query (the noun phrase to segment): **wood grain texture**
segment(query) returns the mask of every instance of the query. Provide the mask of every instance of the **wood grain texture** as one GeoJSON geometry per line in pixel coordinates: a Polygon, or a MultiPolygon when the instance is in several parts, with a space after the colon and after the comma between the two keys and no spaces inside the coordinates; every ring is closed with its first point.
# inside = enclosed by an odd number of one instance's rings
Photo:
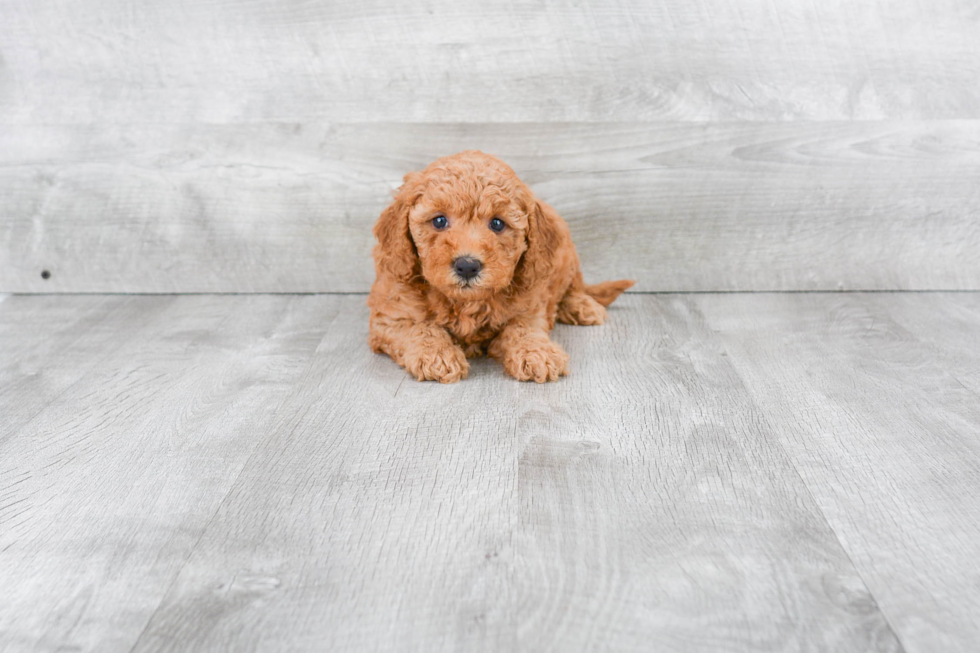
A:
{"type": "MultiPolygon", "coordinates": [[[[542,387],[516,384],[485,360],[476,365],[469,381],[450,387],[414,383],[389,361],[341,340],[316,366],[350,374],[343,384],[318,385],[315,392],[295,394],[295,420],[254,456],[134,650],[254,649],[563,651],[568,650],[718,650],[719,644],[732,650],[897,650],[897,642],[781,452],[768,445],[764,426],[749,420],[725,428],[708,413],[692,427],[689,422],[696,398],[714,394],[717,385],[684,359],[670,359],[674,378],[654,387],[637,376],[637,358],[626,355],[621,344],[660,319],[618,312],[619,330],[560,329],[559,338],[582,365],[565,383],[542,387]],[[600,396],[586,356],[613,363],[600,372],[606,380],[626,374],[634,383],[600,384],[600,396]],[[681,379],[686,387],[666,399],[653,398],[681,379]]],[[[661,344],[638,359],[641,370],[666,352],[661,344]]],[[[644,314],[660,306],[637,302],[644,314]]]]}
{"type": "Polygon", "coordinates": [[[920,299],[899,294],[893,297],[812,295],[699,296],[696,301],[761,408],[766,412],[789,455],[907,651],[975,651],[980,645],[980,591],[980,504],[977,492],[980,473],[980,398],[976,387],[977,295],[927,295],[920,299]],[[933,327],[945,321],[944,335],[937,338],[933,327]],[[969,357],[961,366],[952,361],[962,355],[969,357]],[[959,380],[966,372],[973,388],[959,380]],[[961,346],[969,338],[971,348],[961,346]]]}
{"type": "Polygon", "coordinates": [[[479,381],[449,386],[415,383],[388,359],[367,349],[366,310],[362,297],[344,298],[346,309],[318,349],[306,382],[297,385],[282,412],[288,422],[271,433],[238,478],[185,567],[133,650],[176,651],[189,649],[304,650],[360,651],[365,650],[516,650],[516,614],[511,606],[510,540],[517,523],[516,415],[509,401],[520,389],[482,365],[479,381]]]}
{"type": "Polygon", "coordinates": [[[135,301],[117,296],[100,298],[65,296],[28,297],[15,296],[0,308],[0,342],[5,344],[0,362],[0,415],[4,416],[4,427],[0,433],[0,444],[36,416],[50,407],[64,393],[86,382],[104,361],[135,339],[153,339],[153,327],[167,329],[170,323],[154,324],[171,303],[165,299],[158,301],[135,301]]]}
{"type": "Polygon", "coordinates": [[[966,387],[980,397],[980,348],[977,344],[978,340],[977,326],[980,322],[980,294],[971,293],[956,298],[953,302],[946,294],[927,294],[917,299],[910,295],[898,295],[892,299],[873,297],[868,298],[877,311],[883,313],[899,327],[912,333],[928,348],[922,356],[942,368],[945,385],[966,387]]]}
{"type": "Polygon", "coordinates": [[[980,15],[970,1],[831,3],[704,0],[614,1],[576,4],[545,0],[519,0],[502,7],[473,0],[438,0],[414,3],[281,0],[132,2],[109,0],[67,3],[56,0],[4,0],[0,5],[0,124],[312,121],[477,122],[649,120],[922,119],[980,118],[980,49],[976,36],[980,15]]]}
{"type": "Polygon", "coordinates": [[[25,127],[0,134],[0,290],[23,292],[366,292],[373,278],[371,226],[406,171],[419,169],[440,155],[475,147],[500,155],[569,221],[588,279],[635,278],[643,291],[902,289],[976,289],[980,281],[980,121],[949,121],[921,123],[836,123],[416,125],[164,125],[25,127]]]}
{"type": "MultiPolygon", "coordinates": [[[[0,584],[0,648],[115,650],[271,650],[702,651],[899,651],[902,646],[781,443],[778,428],[749,393],[693,298],[630,295],[620,300],[603,328],[559,327],[554,336],[572,355],[572,375],[546,387],[516,383],[489,360],[475,361],[470,380],[451,386],[418,383],[366,346],[367,314],[363,296],[128,297],[125,302],[161,306],[136,338],[102,359],[88,377],[0,444],[0,584]]],[[[0,304],[0,323],[57,306],[41,296],[0,304]]],[[[894,540],[884,550],[897,556],[905,542],[894,540]]],[[[106,299],[90,296],[95,313],[106,299]]]]}
{"type": "MultiPolygon", "coordinates": [[[[303,371],[337,308],[337,300],[281,297],[187,298],[126,298],[125,303],[158,315],[126,342],[133,325],[123,309],[109,313],[120,344],[103,342],[96,352],[94,331],[51,355],[42,368],[57,370],[65,363],[90,367],[82,378],[30,421],[19,420],[20,405],[6,405],[0,447],[0,573],[5,590],[0,601],[0,649],[129,651],[267,426],[281,417],[276,410],[290,390],[290,381],[303,371]],[[7,431],[10,416],[17,430],[7,431]]],[[[18,313],[18,305],[6,301],[0,311],[18,313]]]]}
{"type": "Polygon", "coordinates": [[[573,374],[568,383],[548,386],[523,399],[530,406],[520,467],[522,523],[518,561],[522,650],[535,651],[901,650],[901,646],[813,502],[762,412],[758,410],[688,297],[630,297],[611,316],[610,329],[563,328],[556,337],[572,352],[573,374]]]}

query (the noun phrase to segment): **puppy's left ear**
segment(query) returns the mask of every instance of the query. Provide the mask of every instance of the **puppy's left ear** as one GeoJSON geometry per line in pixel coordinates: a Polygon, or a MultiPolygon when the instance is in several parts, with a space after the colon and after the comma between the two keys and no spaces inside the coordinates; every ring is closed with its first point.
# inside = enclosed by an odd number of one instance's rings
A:
{"type": "Polygon", "coordinates": [[[410,235],[408,218],[410,210],[421,195],[420,181],[422,176],[418,173],[405,174],[403,185],[396,192],[394,200],[381,214],[374,227],[373,232],[378,241],[373,253],[379,276],[382,272],[390,274],[401,281],[408,283],[418,272],[418,254],[410,235]]]}
{"type": "Polygon", "coordinates": [[[517,282],[525,287],[530,287],[538,280],[550,276],[554,263],[553,253],[561,246],[563,232],[567,231],[564,221],[551,206],[534,198],[528,211],[527,249],[522,258],[515,275],[517,282]]]}

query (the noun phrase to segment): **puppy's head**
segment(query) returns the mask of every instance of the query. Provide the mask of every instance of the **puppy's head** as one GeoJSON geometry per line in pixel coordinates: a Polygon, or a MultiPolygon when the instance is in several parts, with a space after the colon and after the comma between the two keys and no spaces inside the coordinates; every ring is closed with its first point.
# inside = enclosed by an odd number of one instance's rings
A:
{"type": "Polygon", "coordinates": [[[542,266],[535,260],[543,258],[547,244],[546,211],[508,165],[482,152],[468,151],[435,161],[421,172],[407,175],[392,204],[381,215],[374,230],[379,242],[374,254],[380,270],[407,281],[421,277],[444,294],[455,299],[480,299],[520,281],[542,266]]]}

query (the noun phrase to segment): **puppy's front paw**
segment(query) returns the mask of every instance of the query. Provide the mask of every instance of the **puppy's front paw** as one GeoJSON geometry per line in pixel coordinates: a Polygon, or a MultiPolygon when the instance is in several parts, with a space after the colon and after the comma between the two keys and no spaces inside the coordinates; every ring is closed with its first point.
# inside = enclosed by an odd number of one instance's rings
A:
{"type": "Polygon", "coordinates": [[[442,383],[455,383],[467,377],[469,369],[469,365],[462,349],[455,345],[445,345],[431,348],[421,347],[405,353],[404,368],[419,381],[432,380],[442,383]]]}
{"type": "Polygon", "coordinates": [[[569,356],[560,346],[553,342],[547,342],[524,347],[510,352],[503,358],[503,364],[506,372],[513,377],[520,381],[534,381],[538,383],[543,383],[547,381],[557,381],[560,376],[566,374],[569,356]]]}

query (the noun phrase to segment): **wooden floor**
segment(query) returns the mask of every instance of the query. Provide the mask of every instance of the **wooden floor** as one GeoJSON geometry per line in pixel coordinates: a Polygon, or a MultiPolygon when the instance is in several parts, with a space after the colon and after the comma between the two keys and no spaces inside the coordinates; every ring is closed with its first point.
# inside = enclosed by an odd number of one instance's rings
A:
{"type": "Polygon", "coordinates": [[[979,651],[980,647],[980,293],[626,295],[603,327],[558,327],[553,335],[572,355],[572,375],[545,386],[512,382],[493,361],[476,361],[469,379],[457,385],[419,384],[366,346],[367,314],[364,295],[9,296],[0,307],[0,650],[167,651],[979,651]]]}

